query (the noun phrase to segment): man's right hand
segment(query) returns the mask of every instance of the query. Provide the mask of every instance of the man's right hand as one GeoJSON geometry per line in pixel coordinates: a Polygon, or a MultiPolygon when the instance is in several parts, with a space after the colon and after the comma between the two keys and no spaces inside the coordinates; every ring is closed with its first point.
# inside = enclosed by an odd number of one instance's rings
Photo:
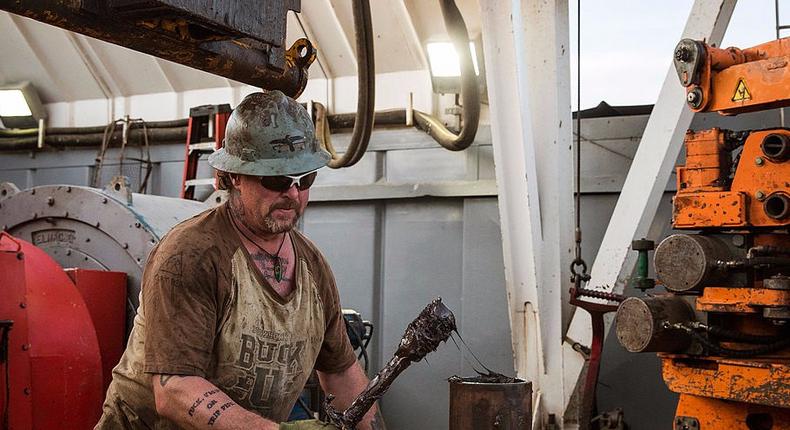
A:
{"type": "Polygon", "coordinates": [[[337,427],[331,424],[322,422],[318,420],[306,420],[304,421],[297,421],[281,423],[279,430],[337,430],[337,427]]]}

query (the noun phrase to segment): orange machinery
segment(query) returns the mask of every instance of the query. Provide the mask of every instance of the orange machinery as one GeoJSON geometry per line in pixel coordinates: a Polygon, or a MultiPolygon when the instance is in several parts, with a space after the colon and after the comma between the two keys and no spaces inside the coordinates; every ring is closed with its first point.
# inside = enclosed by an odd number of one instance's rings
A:
{"type": "MultiPolygon", "coordinates": [[[[745,429],[769,430],[790,429],[790,236],[790,128],[738,131],[716,129],[686,132],[686,164],[677,168],[677,193],[673,201],[673,227],[691,232],[666,237],[655,250],[654,263],[657,277],[668,292],[626,299],[617,310],[616,331],[621,344],[632,352],[658,352],[661,359],[664,379],[670,390],[681,394],[674,421],[674,429],[692,430],[745,429]]],[[[685,86],[688,106],[696,112],[715,112],[730,115],[790,105],[790,37],[742,50],[735,48],[721,49],[693,40],[681,40],[675,52],[675,64],[681,83],[685,86]]]]}

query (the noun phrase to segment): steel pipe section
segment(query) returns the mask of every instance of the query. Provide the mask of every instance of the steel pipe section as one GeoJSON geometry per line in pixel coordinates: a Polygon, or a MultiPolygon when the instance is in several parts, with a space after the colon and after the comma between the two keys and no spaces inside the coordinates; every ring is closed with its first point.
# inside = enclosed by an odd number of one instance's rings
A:
{"type": "Polygon", "coordinates": [[[46,252],[64,268],[79,268],[125,272],[128,276],[127,293],[127,329],[131,327],[139,302],[140,287],[143,269],[150,251],[169,229],[179,222],[207,209],[207,205],[201,202],[174,198],[131,193],[125,195],[123,185],[116,183],[112,189],[104,190],[79,186],[55,185],[40,186],[20,191],[11,184],[0,184],[0,226],[14,236],[29,241],[46,252]]]}

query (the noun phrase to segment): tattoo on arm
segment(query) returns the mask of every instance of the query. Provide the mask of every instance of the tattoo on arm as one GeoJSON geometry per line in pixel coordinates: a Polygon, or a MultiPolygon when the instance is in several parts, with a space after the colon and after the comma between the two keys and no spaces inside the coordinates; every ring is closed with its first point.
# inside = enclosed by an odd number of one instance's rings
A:
{"type": "Polygon", "coordinates": [[[205,403],[205,409],[211,413],[206,425],[213,426],[221,416],[223,412],[237,405],[233,401],[229,401],[219,406],[219,400],[212,398],[221,391],[218,389],[214,389],[204,393],[202,397],[197,398],[187,412],[190,417],[194,417],[199,407],[205,403]]]}

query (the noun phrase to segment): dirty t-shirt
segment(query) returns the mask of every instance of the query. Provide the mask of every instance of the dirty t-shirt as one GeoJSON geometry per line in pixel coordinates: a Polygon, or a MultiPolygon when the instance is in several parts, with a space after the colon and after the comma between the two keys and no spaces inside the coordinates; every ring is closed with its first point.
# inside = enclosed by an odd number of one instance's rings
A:
{"type": "Polygon", "coordinates": [[[288,297],[282,298],[261,276],[231,225],[227,205],[222,205],[183,222],[170,231],[152,251],[143,276],[141,303],[125,353],[113,372],[113,380],[104,403],[104,415],[98,427],[151,428],[177,428],[174,424],[156,414],[151,383],[152,374],[193,375],[203,377],[220,388],[241,406],[276,422],[286,419],[313,368],[328,373],[343,371],[356,361],[347,337],[333,276],[327,262],[314,245],[298,232],[292,230],[291,237],[296,253],[295,288],[288,297]]]}

